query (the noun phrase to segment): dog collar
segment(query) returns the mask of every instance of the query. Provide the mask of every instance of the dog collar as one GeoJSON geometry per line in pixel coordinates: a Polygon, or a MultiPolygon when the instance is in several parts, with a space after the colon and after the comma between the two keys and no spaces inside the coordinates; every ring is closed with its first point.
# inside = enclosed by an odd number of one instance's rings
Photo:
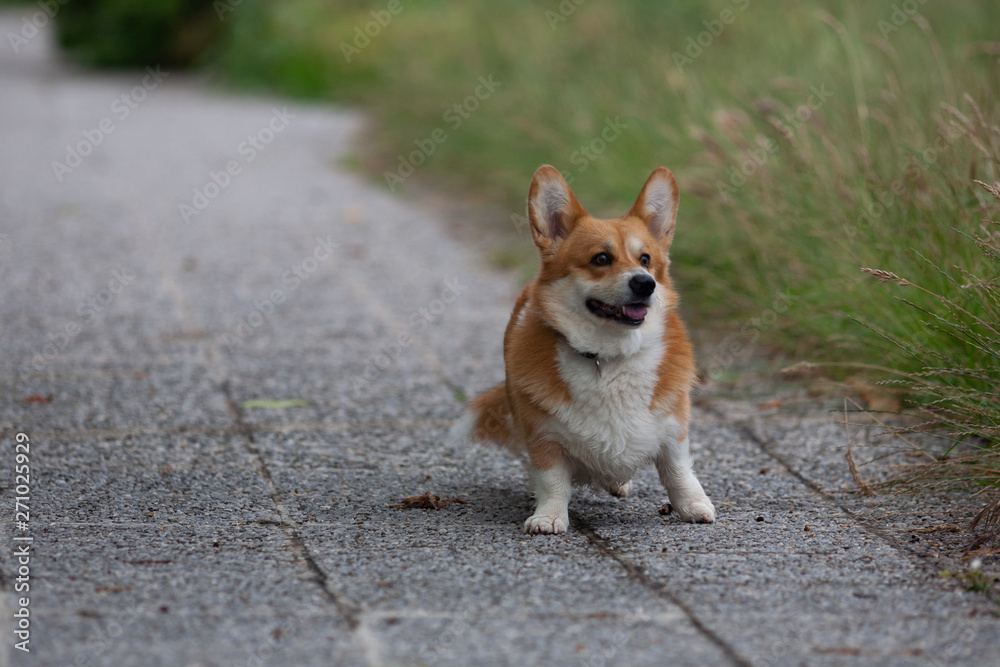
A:
{"type": "Polygon", "coordinates": [[[597,353],[589,352],[582,352],[578,350],[575,350],[579,355],[587,359],[593,360],[597,371],[598,375],[602,375],[602,370],[600,360],[597,353]]]}

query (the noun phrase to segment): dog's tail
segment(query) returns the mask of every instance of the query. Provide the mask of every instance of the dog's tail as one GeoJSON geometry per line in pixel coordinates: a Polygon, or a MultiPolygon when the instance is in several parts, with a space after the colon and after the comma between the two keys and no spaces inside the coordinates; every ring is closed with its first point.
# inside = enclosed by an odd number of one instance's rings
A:
{"type": "Polygon", "coordinates": [[[452,443],[473,442],[490,442],[516,450],[523,449],[514,436],[511,410],[508,401],[505,384],[500,384],[480,395],[470,403],[465,413],[455,424],[450,431],[448,440],[452,443]]]}

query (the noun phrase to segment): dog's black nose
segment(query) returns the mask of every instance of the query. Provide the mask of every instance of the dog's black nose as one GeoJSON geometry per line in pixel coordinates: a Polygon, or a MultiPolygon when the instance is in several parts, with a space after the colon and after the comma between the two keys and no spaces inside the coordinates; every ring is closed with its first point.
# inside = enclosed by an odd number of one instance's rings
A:
{"type": "Polygon", "coordinates": [[[647,297],[652,294],[656,286],[656,282],[650,275],[642,273],[633,276],[630,280],[629,285],[634,294],[639,297],[647,297]]]}

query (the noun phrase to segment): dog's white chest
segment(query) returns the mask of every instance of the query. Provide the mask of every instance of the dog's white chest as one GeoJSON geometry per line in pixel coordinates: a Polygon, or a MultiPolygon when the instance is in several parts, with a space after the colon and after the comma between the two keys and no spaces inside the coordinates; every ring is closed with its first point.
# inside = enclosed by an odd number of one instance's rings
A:
{"type": "Polygon", "coordinates": [[[550,427],[566,449],[593,478],[623,482],[631,478],[637,468],[650,460],[658,450],[673,421],[652,413],[650,406],[657,380],[657,369],[662,350],[649,350],[625,359],[602,361],[600,370],[594,362],[565,347],[558,356],[559,371],[568,387],[571,399],[553,412],[554,420],[550,427]]]}

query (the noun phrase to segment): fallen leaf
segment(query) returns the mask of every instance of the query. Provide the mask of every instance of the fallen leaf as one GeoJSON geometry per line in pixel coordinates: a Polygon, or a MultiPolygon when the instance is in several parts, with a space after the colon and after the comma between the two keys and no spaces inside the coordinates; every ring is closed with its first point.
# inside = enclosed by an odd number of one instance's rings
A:
{"type": "Polygon", "coordinates": [[[873,384],[861,378],[851,378],[848,382],[859,394],[866,403],[866,411],[873,412],[898,413],[902,408],[900,397],[896,394],[879,385],[873,384]]]}
{"type": "Polygon", "coordinates": [[[404,509],[417,508],[440,509],[450,504],[467,504],[471,501],[460,499],[442,499],[438,496],[427,492],[419,496],[413,496],[405,498],[398,504],[389,505],[390,508],[404,509]]]}
{"type": "Polygon", "coordinates": [[[762,410],[767,409],[771,409],[780,407],[782,405],[782,401],[779,399],[773,399],[768,401],[757,404],[757,408],[762,410]]]}
{"type": "Polygon", "coordinates": [[[344,222],[348,225],[358,225],[364,223],[367,217],[365,209],[361,206],[352,206],[343,210],[342,214],[344,222]]]}
{"type": "Polygon", "coordinates": [[[99,593],[113,593],[124,592],[130,589],[127,588],[115,586],[100,586],[95,588],[95,591],[99,593]]]}
{"type": "Polygon", "coordinates": [[[867,410],[875,412],[897,413],[901,410],[902,406],[900,398],[893,394],[885,392],[872,392],[863,396],[867,402],[867,410]]]}
{"type": "Polygon", "coordinates": [[[45,403],[51,403],[55,397],[51,394],[46,395],[34,394],[26,397],[22,399],[23,402],[31,404],[32,403],[38,404],[45,403]]]}
{"type": "Polygon", "coordinates": [[[246,409],[264,408],[265,409],[284,409],[294,407],[303,407],[308,406],[308,402],[302,399],[287,399],[279,400],[257,399],[253,399],[242,402],[242,407],[246,409]]]}
{"type": "Polygon", "coordinates": [[[845,646],[843,647],[822,647],[814,649],[816,653],[827,654],[854,655],[861,655],[862,653],[861,648],[845,646]]]}

